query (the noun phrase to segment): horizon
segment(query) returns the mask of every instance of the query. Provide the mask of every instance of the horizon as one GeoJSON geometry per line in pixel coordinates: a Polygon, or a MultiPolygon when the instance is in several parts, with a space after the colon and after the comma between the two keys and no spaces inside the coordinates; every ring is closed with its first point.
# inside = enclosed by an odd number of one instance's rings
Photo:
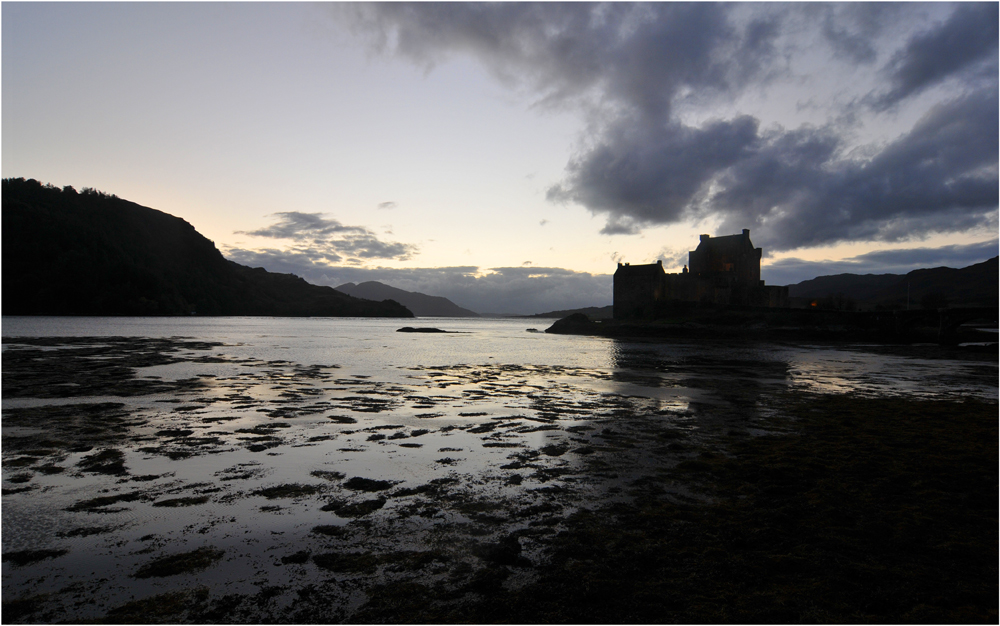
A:
{"type": "Polygon", "coordinates": [[[97,189],[187,220],[233,261],[331,286],[372,281],[449,300],[483,314],[529,314],[610,304],[614,265],[663,262],[666,271],[678,272],[701,234],[728,235],[749,228],[755,246],[764,248],[761,276],[770,285],[789,285],[827,274],[900,274],[927,267],[967,267],[998,255],[998,9],[996,3],[815,5],[673,4],[350,4],[51,4],[3,3],[3,177],[97,189]]]}
{"type": "MultiPolygon", "coordinates": [[[[531,310],[509,311],[495,311],[488,309],[472,310],[473,313],[485,318],[530,317],[558,312],[563,313],[588,309],[611,308],[612,304],[594,304],[560,309],[541,303],[531,310]]],[[[78,191],[72,186],[59,187],[49,182],[42,183],[36,179],[26,179],[22,178],[10,179],[5,178],[3,182],[27,182],[63,194],[69,193],[73,197],[80,193],[95,195],[116,202],[122,202],[165,215],[174,219],[182,219],[175,216],[171,216],[152,207],[143,207],[109,192],[92,188],[84,188],[78,191]]],[[[367,284],[379,285],[394,290],[409,294],[442,298],[434,294],[404,290],[384,282],[369,279],[358,282],[349,282],[327,286],[339,290],[345,287],[355,287],[367,284]]],[[[966,269],[972,266],[986,263],[999,257],[995,255],[982,261],[961,267],[953,268],[947,266],[923,267],[910,271],[924,271],[938,269],[966,269]]],[[[822,275],[807,279],[796,284],[822,278],[828,278],[842,276],[870,276],[874,274],[859,274],[852,272],[843,272],[834,274],[822,275]]],[[[377,301],[387,299],[372,295],[358,295],[347,290],[347,295],[377,301]]],[[[613,290],[614,274],[596,276],[595,278],[610,280],[613,290]]],[[[883,276],[903,276],[907,274],[889,273],[877,274],[883,276]]],[[[205,238],[214,248],[218,250],[214,242],[205,238]]],[[[439,314],[431,314],[432,317],[442,316],[439,314]]],[[[846,270],[855,269],[847,265],[846,270]]],[[[651,265],[659,264],[662,268],[662,262],[658,262],[651,265]]],[[[396,299],[391,294],[388,299],[396,299]]],[[[449,298],[444,299],[454,304],[449,298]]],[[[631,265],[626,262],[620,265],[631,265]]],[[[666,274],[679,274],[676,272],[666,274]]],[[[205,237],[199,233],[198,236],[205,237]]],[[[187,225],[192,226],[185,221],[187,225]]]]}

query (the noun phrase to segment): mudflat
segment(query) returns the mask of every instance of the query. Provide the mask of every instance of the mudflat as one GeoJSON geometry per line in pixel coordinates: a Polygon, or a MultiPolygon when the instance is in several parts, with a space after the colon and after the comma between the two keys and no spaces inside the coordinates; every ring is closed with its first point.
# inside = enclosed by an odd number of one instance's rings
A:
{"type": "Polygon", "coordinates": [[[969,390],[995,388],[997,359],[978,356],[955,371],[954,356],[919,347],[906,392],[888,392],[872,374],[854,372],[853,392],[833,380],[844,372],[755,358],[752,350],[699,359],[694,349],[673,361],[655,360],[640,346],[613,369],[495,363],[406,366],[398,376],[353,372],[348,366],[255,358],[229,344],[187,338],[95,337],[4,338],[3,369],[3,619],[6,624],[75,621],[147,623],[336,622],[899,622],[976,623],[997,621],[997,396],[969,390]]]}

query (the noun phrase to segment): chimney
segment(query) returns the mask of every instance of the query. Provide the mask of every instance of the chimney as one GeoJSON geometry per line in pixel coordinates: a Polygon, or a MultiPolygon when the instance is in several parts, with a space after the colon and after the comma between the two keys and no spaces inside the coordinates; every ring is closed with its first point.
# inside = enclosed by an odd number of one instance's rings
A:
{"type": "Polygon", "coordinates": [[[705,241],[709,239],[710,239],[710,235],[706,234],[702,234],[701,236],[700,234],[700,241],[704,242],[705,241]]]}
{"type": "Polygon", "coordinates": [[[662,260],[658,259],[657,262],[657,264],[662,266],[662,260]]]}
{"type": "Polygon", "coordinates": [[[743,233],[744,237],[749,237],[750,231],[750,229],[743,229],[743,233]]]}

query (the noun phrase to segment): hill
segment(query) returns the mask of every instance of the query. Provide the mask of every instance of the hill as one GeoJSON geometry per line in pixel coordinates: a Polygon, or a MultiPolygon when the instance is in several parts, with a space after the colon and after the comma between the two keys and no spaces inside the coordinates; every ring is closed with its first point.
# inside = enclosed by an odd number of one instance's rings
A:
{"type": "Polygon", "coordinates": [[[348,283],[336,287],[337,290],[355,297],[378,301],[390,299],[400,303],[419,317],[479,317],[478,313],[460,307],[444,297],[432,296],[416,292],[411,292],[396,288],[374,281],[369,281],[358,284],[348,283]]]}
{"type": "Polygon", "coordinates": [[[905,307],[908,297],[911,308],[926,306],[996,306],[998,302],[998,256],[981,263],[958,269],[944,267],[914,270],[904,275],[885,274],[881,275],[867,275],[845,274],[818,277],[789,286],[789,296],[794,298],[813,299],[842,295],[864,306],[905,307]]]}
{"type": "Polygon", "coordinates": [[[602,307],[587,307],[578,309],[554,311],[527,316],[522,317],[535,318],[552,318],[561,319],[574,314],[581,314],[586,315],[590,320],[613,319],[613,305],[609,305],[602,307]]]}
{"type": "Polygon", "coordinates": [[[375,302],[354,298],[328,287],[312,285],[298,277],[240,265],[224,258],[215,245],[180,218],[90,189],[78,192],[71,187],[59,188],[22,178],[2,180],[2,315],[190,315],[345,316],[413,317],[411,312],[396,302],[375,302]]]}

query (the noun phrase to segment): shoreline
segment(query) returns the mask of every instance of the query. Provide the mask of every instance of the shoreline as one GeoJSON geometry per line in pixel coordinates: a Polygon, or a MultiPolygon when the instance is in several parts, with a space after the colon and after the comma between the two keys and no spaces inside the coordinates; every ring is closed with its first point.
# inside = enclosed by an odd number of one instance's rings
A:
{"type": "MultiPolygon", "coordinates": [[[[701,310],[686,310],[659,319],[591,320],[583,314],[574,314],[556,321],[544,332],[554,334],[585,335],[613,338],[666,339],[732,338],[771,341],[819,341],[835,343],[866,342],[893,345],[920,343],[932,343],[950,347],[975,343],[993,344],[983,347],[996,352],[998,333],[982,331],[977,327],[954,322],[966,319],[987,319],[996,324],[996,309],[962,309],[949,321],[949,311],[860,312],[735,308],[701,310]]],[[[966,345],[962,348],[976,349],[975,345],[966,345]]]]}

